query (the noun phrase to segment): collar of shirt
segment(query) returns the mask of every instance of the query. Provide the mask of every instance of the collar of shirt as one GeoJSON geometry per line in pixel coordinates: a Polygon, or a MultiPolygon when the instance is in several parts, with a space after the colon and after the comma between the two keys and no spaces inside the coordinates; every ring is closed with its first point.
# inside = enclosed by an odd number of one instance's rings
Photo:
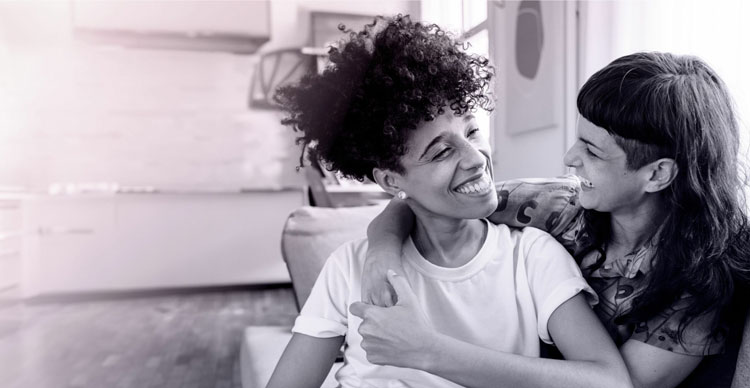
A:
{"type": "MultiPolygon", "coordinates": [[[[640,272],[645,275],[651,270],[653,258],[655,251],[655,244],[658,233],[645,244],[633,252],[622,257],[606,262],[598,268],[589,274],[589,276],[605,278],[614,277],[619,277],[634,278],[640,272]]],[[[603,249],[595,249],[585,255],[581,262],[581,268],[584,270],[591,267],[601,259],[603,249]]]]}

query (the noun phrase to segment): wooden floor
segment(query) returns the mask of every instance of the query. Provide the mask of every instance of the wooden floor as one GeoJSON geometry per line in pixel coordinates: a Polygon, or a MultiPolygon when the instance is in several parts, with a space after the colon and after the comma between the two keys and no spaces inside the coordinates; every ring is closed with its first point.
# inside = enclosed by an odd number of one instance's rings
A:
{"type": "Polygon", "coordinates": [[[7,303],[0,306],[0,388],[48,388],[71,387],[111,388],[127,387],[140,388],[154,387],[175,388],[237,388],[241,387],[238,362],[242,328],[251,325],[292,324],[296,314],[292,291],[289,287],[259,290],[239,290],[153,296],[144,296],[92,301],[28,303],[7,303]]]}

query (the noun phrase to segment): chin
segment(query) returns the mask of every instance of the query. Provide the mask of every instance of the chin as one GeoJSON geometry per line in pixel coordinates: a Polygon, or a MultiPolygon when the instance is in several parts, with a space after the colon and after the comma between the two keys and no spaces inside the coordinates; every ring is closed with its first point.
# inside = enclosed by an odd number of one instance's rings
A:
{"type": "Polygon", "coordinates": [[[595,204],[594,198],[591,198],[590,194],[589,194],[585,192],[581,192],[578,197],[578,201],[581,207],[587,210],[594,210],[595,204]]]}
{"type": "Polygon", "coordinates": [[[497,210],[498,202],[495,195],[493,198],[495,199],[481,206],[477,206],[475,211],[471,212],[477,216],[470,218],[482,219],[487,217],[494,213],[497,210]]]}
{"type": "Polygon", "coordinates": [[[590,210],[599,212],[604,213],[610,212],[612,210],[610,209],[603,209],[602,206],[594,201],[587,201],[580,199],[579,198],[579,203],[582,208],[586,210],[590,210]]]}

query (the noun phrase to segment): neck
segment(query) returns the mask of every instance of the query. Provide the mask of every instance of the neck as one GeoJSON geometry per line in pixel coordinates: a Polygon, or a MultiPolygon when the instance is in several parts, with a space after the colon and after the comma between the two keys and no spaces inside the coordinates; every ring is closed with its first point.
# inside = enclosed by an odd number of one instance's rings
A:
{"type": "Polygon", "coordinates": [[[438,216],[430,216],[417,213],[415,227],[412,233],[412,239],[417,249],[423,257],[433,264],[443,267],[454,268],[459,267],[467,263],[477,254],[485,239],[486,227],[482,220],[474,219],[460,219],[438,216]]]}
{"type": "Polygon", "coordinates": [[[657,195],[647,197],[641,204],[624,210],[612,211],[610,220],[611,234],[608,244],[612,247],[618,247],[623,250],[630,252],[644,245],[656,232],[666,217],[664,201],[657,195]]]}

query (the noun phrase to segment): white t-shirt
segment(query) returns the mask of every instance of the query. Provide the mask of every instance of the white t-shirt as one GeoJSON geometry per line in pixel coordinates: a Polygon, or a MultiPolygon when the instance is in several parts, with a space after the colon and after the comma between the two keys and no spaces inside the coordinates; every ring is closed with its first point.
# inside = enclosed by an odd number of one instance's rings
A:
{"type": "MultiPolygon", "coordinates": [[[[591,303],[596,303],[596,295],[584,280],[576,263],[563,247],[548,234],[535,228],[511,229],[503,225],[495,225],[485,221],[488,226],[486,239],[476,256],[463,266],[456,268],[447,268],[434,265],[421,256],[410,238],[404,242],[404,272],[426,315],[438,331],[463,341],[499,351],[534,357],[539,357],[539,339],[551,343],[546,323],[554,310],[564,302],[582,291],[588,292],[591,303]]],[[[344,244],[329,256],[292,331],[320,338],[346,336],[345,364],[335,375],[342,387],[460,387],[445,379],[419,370],[370,364],[367,360],[358,331],[361,319],[349,313],[349,305],[361,300],[361,279],[368,243],[365,239],[344,244]]]]}

